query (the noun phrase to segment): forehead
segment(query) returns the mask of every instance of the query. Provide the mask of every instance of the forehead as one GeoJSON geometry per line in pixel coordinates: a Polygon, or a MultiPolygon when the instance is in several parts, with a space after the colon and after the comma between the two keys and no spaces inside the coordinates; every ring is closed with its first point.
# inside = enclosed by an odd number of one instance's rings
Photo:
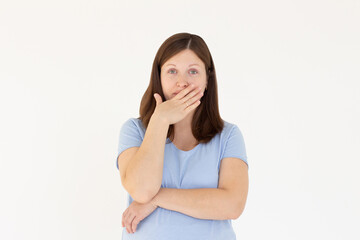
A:
{"type": "Polygon", "coordinates": [[[173,56],[169,59],[163,64],[163,67],[169,67],[173,66],[178,67],[187,67],[192,65],[194,66],[203,67],[205,66],[201,59],[191,50],[187,49],[180,52],[173,56]]]}

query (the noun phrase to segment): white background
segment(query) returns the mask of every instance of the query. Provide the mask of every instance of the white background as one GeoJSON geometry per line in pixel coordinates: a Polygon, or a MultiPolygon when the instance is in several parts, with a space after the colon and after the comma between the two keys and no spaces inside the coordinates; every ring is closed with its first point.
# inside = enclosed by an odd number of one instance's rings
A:
{"type": "Polygon", "coordinates": [[[238,125],[244,136],[249,164],[250,187],[245,212],[232,223],[238,239],[302,239],[359,239],[360,203],[359,185],[360,103],[360,2],[356,0],[248,1],[85,1],[76,0],[56,1],[12,1],[0,2],[0,192],[0,239],[25,239],[29,240],[62,239],[121,239],[121,216],[126,207],[126,193],[120,182],[120,176],[115,165],[119,131],[122,123],[131,117],[138,117],[140,101],[149,83],[152,64],[158,48],[170,36],[180,31],[200,35],[208,45],[214,60],[218,80],[220,113],[223,119],[238,125]]]}

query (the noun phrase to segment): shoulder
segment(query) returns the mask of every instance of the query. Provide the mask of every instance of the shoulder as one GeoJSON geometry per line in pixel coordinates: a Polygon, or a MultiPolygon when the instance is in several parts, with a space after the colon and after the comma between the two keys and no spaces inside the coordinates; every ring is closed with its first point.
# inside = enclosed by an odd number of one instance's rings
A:
{"type": "Polygon", "coordinates": [[[228,139],[231,135],[238,134],[242,135],[241,131],[237,124],[230,122],[224,120],[224,127],[221,133],[223,139],[228,139]]]}
{"type": "Polygon", "coordinates": [[[141,120],[139,118],[135,118],[131,117],[127,119],[123,124],[123,126],[134,127],[141,129],[145,128],[144,127],[141,120]]]}
{"type": "Polygon", "coordinates": [[[146,131],[142,122],[139,118],[135,118],[131,117],[132,118],[129,118],[125,121],[123,123],[120,131],[125,134],[130,133],[142,136],[144,136],[145,132],[146,131]]]}

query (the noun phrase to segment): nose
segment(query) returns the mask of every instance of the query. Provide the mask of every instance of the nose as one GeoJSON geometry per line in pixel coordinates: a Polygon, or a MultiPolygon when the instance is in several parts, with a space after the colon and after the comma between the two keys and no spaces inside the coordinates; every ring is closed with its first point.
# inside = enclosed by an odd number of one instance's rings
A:
{"type": "Polygon", "coordinates": [[[190,84],[183,78],[179,78],[177,82],[177,86],[180,87],[186,87],[190,84]]]}

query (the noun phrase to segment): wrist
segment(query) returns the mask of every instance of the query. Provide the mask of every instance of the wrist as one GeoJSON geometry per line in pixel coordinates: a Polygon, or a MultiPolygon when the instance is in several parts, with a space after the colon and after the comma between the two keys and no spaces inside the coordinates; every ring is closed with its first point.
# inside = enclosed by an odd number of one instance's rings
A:
{"type": "Polygon", "coordinates": [[[167,122],[166,118],[162,117],[158,112],[154,111],[152,115],[150,120],[154,119],[154,121],[159,121],[163,123],[164,124],[168,125],[168,126],[170,125],[168,121],[167,122]]]}
{"type": "Polygon", "coordinates": [[[158,207],[157,197],[156,196],[154,197],[150,200],[150,205],[151,203],[154,207],[158,207]]]}

